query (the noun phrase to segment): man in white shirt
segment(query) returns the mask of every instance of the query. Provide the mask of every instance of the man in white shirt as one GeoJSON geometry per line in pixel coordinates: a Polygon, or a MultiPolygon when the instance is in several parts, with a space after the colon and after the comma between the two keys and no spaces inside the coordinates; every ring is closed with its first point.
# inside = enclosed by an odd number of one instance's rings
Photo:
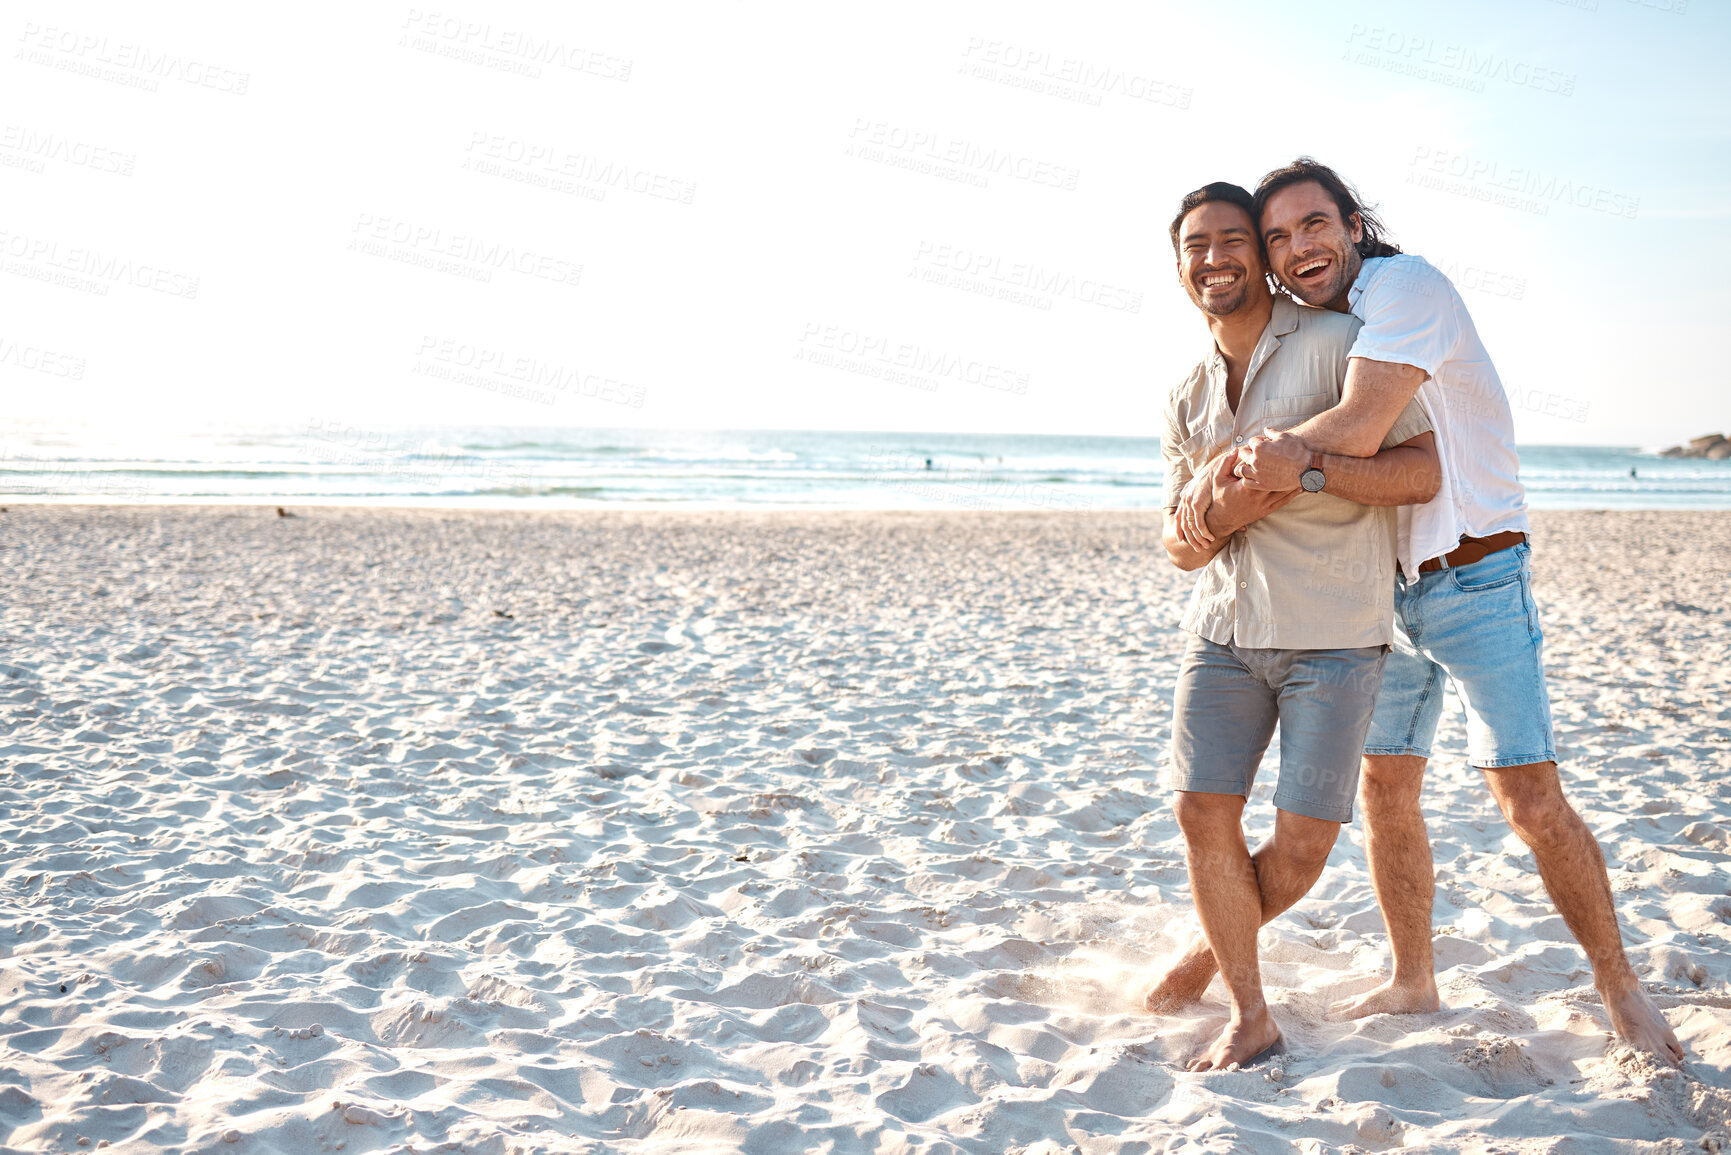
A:
{"type": "MultiPolygon", "coordinates": [[[[1415,395],[1434,423],[1443,479],[1437,497],[1400,511],[1396,642],[1387,662],[1361,769],[1367,860],[1389,935],[1394,964],[1389,982],[1334,1009],[1345,1016],[1438,1010],[1430,922],[1435,874],[1420,804],[1422,780],[1440,714],[1444,678],[1453,682],[1467,712],[1470,764],[1480,768],[1505,817],[1531,850],[1551,899],[1587,955],[1613,1028],[1624,1041],[1671,1064],[1684,1058],[1679,1041],[1643,991],[1625,953],[1599,844],[1560,789],[1542,660],[1542,635],[1530,584],[1528,524],[1507,397],[1458,292],[1442,273],[1380,239],[1380,223],[1337,173],[1306,157],[1264,176],[1255,194],[1270,268],[1284,287],[1309,304],[1361,317],[1340,404],[1280,434],[1245,445],[1229,467],[1251,487],[1277,492],[1297,487],[1302,470],[1333,455],[1368,456],[1415,395]]],[[[1210,498],[1193,485],[1179,514],[1193,523],[1210,498]]]]}

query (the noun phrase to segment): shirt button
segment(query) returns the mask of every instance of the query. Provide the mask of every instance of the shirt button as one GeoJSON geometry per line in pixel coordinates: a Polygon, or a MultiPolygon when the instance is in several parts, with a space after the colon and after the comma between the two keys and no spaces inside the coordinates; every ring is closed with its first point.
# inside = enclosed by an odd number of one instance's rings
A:
{"type": "Polygon", "coordinates": [[[1237,436],[1233,439],[1235,444],[1241,444],[1244,439],[1242,436],[1237,436]]]}
{"type": "Polygon", "coordinates": [[[1240,589],[1247,588],[1247,582],[1240,582],[1240,589]]]}

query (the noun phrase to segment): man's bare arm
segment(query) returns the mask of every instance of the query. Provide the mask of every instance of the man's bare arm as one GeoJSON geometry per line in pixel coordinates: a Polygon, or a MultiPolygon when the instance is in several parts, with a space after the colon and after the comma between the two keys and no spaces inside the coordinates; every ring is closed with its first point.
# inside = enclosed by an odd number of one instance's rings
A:
{"type": "Polygon", "coordinates": [[[1426,503],[1435,496],[1441,484],[1441,471],[1433,433],[1426,432],[1396,446],[1383,449],[1370,458],[1323,453],[1321,466],[1326,479],[1325,491],[1346,500],[1370,506],[1391,506],[1426,503]]]}
{"type": "Polygon", "coordinates": [[[1410,365],[1356,357],[1349,359],[1339,404],[1291,429],[1312,449],[1325,453],[1364,458],[1376,455],[1383,439],[1427,377],[1423,369],[1410,365]]]}
{"type": "Polygon", "coordinates": [[[1191,545],[1178,533],[1174,510],[1166,510],[1163,520],[1162,542],[1173,564],[1181,570],[1187,572],[1202,568],[1226,545],[1225,537],[1210,545],[1199,548],[1191,545]]]}
{"type": "Polygon", "coordinates": [[[1181,491],[1177,508],[1168,511],[1167,521],[1174,526],[1179,541],[1199,551],[1206,551],[1218,540],[1207,523],[1211,506],[1226,485],[1235,480],[1232,471],[1236,461],[1236,450],[1228,448],[1212,459],[1199,471],[1192,476],[1181,491]]]}
{"type": "MultiPolygon", "coordinates": [[[[1183,531],[1176,510],[1166,511],[1161,539],[1174,565],[1182,570],[1191,571],[1206,565],[1227,543],[1232,534],[1288,503],[1301,491],[1296,490],[1280,493],[1253,490],[1239,481],[1233,480],[1223,485],[1213,486],[1214,500],[1207,508],[1205,517],[1207,538],[1191,541],[1192,534],[1183,531]]],[[[1209,485],[1209,475],[1199,475],[1191,480],[1193,485],[1209,485]]]]}
{"type": "MultiPolygon", "coordinates": [[[[1377,507],[1429,502],[1440,487],[1441,472],[1433,433],[1426,432],[1368,458],[1322,453],[1320,465],[1326,479],[1325,492],[1356,503],[1377,507]]],[[[1262,489],[1271,476],[1276,484],[1295,470],[1301,473],[1312,461],[1312,452],[1293,430],[1254,438],[1239,450],[1239,470],[1247,485],[1262,489]]]]}

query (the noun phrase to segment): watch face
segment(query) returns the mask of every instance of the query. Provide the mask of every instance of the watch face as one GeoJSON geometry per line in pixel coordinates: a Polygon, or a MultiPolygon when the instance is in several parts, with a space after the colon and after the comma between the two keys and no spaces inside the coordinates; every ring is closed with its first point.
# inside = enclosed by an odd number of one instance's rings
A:
{"type": "Polygon", "coordinates": [[[1322,470],[1312,467],[1307,469],[1301,474],[1300,481],[1301,488],[1307,492],[1314,493],[1323,490],[1325,483],[1325,476],[1322,470]]]}

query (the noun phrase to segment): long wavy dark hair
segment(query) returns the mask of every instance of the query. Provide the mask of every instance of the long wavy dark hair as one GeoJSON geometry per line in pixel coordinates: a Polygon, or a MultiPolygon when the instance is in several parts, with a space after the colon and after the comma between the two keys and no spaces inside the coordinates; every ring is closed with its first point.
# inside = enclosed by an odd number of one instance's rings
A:
{"type": "Polygon", "coordinates": [[[1401,249],[1385,237],[1386,227],[1373,210],[1362,202],[1357,191],[1331,168],[1307,156],[1301,156],[1288,165],[1275,169],[1261,178],[1254,193],[1254,215],[1258,222],[1270,198],[1281,189],[1308,181],[1315,181],[1326,191],[1337,206],[1342,221],[1350,229],[1351,219],[1356,213],[1364,233],[1355,247],[1362,258],[1384,257],[1399,254],[1401,249]]]}

